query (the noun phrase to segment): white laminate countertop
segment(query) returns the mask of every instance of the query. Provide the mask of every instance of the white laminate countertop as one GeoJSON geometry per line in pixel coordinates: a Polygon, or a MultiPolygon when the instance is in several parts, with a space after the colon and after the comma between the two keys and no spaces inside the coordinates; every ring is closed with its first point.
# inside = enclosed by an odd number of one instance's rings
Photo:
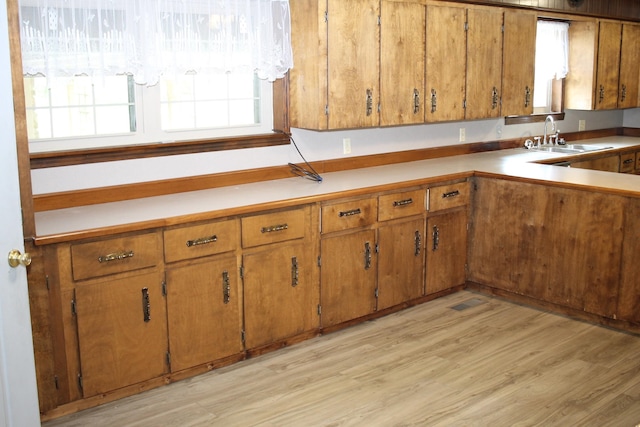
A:
{"type": "MultiPolygon", "coordinates": [[[[613,192],[640,196],[640,176],[582,169],[560,167],[533,163],[556,158],[560,160],[567,158],[566,154],[540,152],[518,148],[440,158],[322,174],[324,182],[318,183],[298,177],[160,196],[35,213],[36,229],[36,242],[54,240],[56,236],[72,236],[76,239],[93,230],[139,224],[142,230],[146,224],[163,219],[187,217],[204,213],[290,200],[301,200],[321,196],[338,195],[342,192],[385,185],[473,172],[477,172],[558,183],[572,187],[584,186],[613,192]]],[[[640,138],[618,136],[579,141],[586,144],[611,146],[616,150],[640,145],[640,138]]]]}

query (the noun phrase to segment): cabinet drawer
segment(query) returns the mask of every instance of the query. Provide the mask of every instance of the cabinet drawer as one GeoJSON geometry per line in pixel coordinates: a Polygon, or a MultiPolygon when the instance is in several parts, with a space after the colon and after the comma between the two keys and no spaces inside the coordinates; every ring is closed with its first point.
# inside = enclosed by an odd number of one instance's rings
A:
{"type": "Polygon", "coordinates": [[[161,241],[158,233],[148,233],[146,234],[116,238],[88,243],[73,244],[71,250],[73,276],[74,280],[80,280],[144,268],[157,265],[161,259],[161,241]]]}
{"type": "Polygon", "coordinates": [[[620,155],[620,173],[630,173],[634,171],[636,164],[636,153],[624,153],[620,155]]]}
{"type": "Polygon", "coordinates": [[[453,184],[431,187],[429,190],[429,194],[428,211],[433,212],[467,205],[469,201],[469,182],[461,182],[453,184]]]}
{"type": "Polygon", "coordinates": [[[246,248],[273,243],[302,238],[304,238],[307,230],[307,221],[309,208],[302,208],[292,210],[241,218],[242,236],[242,246],[246,248]]]}
{"type": "Polygon", "coordinates": [[[226,220],[212,223],[182,227],[164,231],[165,262],[170,262],[234,251],[239,247],[239,220],[226,220]]]}
{"type": "Polygon", "coordinates": [[[323,206],[321,215],[322,225],[322,232],[327,233],[370,225],[376,222],[377,206],[377,199],[370,198],[352,201],[323,206]]]}
{"type": "Polygon", "coordinates": [[[420,214],[425,211],[425,199],[426,195],[424,190],[413,190],[415,191],[402,192],[379,196],[378,201],[378,221],[384,221],[411,216],[420,214]]]}
{"type": "Polygon", "coordinates": [[[640,152],[637,152],[635,155],[635,167],[636,171],[640,171],[640,152]]]}

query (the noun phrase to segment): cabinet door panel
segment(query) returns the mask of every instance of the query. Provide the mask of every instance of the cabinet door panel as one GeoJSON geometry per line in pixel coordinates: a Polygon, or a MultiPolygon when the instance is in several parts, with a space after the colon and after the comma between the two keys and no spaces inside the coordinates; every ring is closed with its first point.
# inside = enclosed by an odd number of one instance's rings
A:
{"type": "Polygon", "coordinates": [[[496,8],[470,8],[468,12],[467,57],[468,57],[466,87],[466,119],[494,118],[500,116],[500,92],[502,84],[502,45],[503,37],[502,33],[503,15],[502,9],[496,8]]]}
{"type": "Polygon", "coordinates": [[[319,327],[317,309],[319,299],[317,286],[312,283],[312,268],[315,268],[310,249],[307,243],[298,243],[246,255],[243,259],[244,270],[245,346],[250,349],[281,340],[319,327]]]}
{"type": "Polygon", "coordinates": [[[640,68],[638,64],[640,64],[640,25],[630,24],[623,24],[622,45],[620,63],[620,84],[618,106],[620,108],[634,108],[640,106],[640,68]]]}
{"type": "Polygon", "coordinates": [[[409,222],[397,223],[381,227],[378,231],[379,242],[378,281],[378,310],[400,304],[421,297],[424,292],[424,231],[425,223],[424,219],[417,219],[409,222]]]}
{"type": "Polygon", "coordinates": [[[467,241],[467,210],[459,210],[428,218],[427,225],[426,270],[426,293],[429,294],[448,289],[465,283],[466,277],[467,241]]]}
{"type": "Polygon", "coordinates": [[[617,108],[618,94],[619,82],[618,84],[620,61],[621,24],[609,22],[601,22],[598,47],[598,54],[596,86],[596,109],[613,109],[617,108]]]}
{"type": "Polygon", "coordinates": [[[535,64],[537,15],[520,10],[507,9],[504,16],[504,40],[503,63],[502,96],[502,115],[528,115],[533,113],[533,99],[535,64]]]}
{"type": "Polygon", "coordinates": [[[409,3],[382,1],[381,6],[381,48],[380,91],[381,105],[380,124],[383,126],[424,123],[424,103],[426,99],[424,91],[425,55],[425,7],[417,3],[409,3]]]}
{"type": "Polygon", "coordinates": [[[464,111],[466,56],[466,10],[461,7],[450,7],[430,5],[427,9],[426,44],[427,62],[426,67],[426,92],[425,96],[426,122],[433,122],[463,120],[465,115],[464,111]]]}
{"type": "Polygon", "coordinates": [[[82,371],[84,398],[160,376],[167,372],[166,356],[167,346],[166,306],[162,291],[162,273],[154,272],[121,279],[116,279],[83,285],[76,288],[76,303],[79,346],[82,371]]]}
{"type": "Polygon", "coordinates": [[[243,348],[241,337],[242,324],[241,317],[242,300],[238,283],[238,268],[235,256],[211,260],[198,264],[174,268],[167,271],[167,313],[169,332],[169,347],[171,354],[171,368],[174,372],[241,352],[243,348]]]}
{"type": "Polygon", "coordinates": [[[371,0],[328,0],[328,53],[329,129],[371,127],[379,125],[378,105],[379,101],[379,59],[380,55],[379,42],[380,29],[378,23],[380,8],[379,1],[371,0]]]}
{"type": "Polygon", "coordinates": [[[377,260],[375,253],[375,232],[371,230],[366,230],[355,233],[321,239],[322,265],[321,282],[322,327],[334,325],[372,313],[376,308],[375,290],[376,286],[377,260]],[[370,250],[367,258],[367,246],[370,250]]]}

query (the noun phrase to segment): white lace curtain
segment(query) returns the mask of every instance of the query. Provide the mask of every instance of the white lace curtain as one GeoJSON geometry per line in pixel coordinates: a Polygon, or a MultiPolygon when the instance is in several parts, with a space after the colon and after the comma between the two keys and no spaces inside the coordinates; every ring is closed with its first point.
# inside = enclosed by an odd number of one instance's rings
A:
{"type": "Polygon", "coordinates": [[[568,38],[569,24],[564,22],[539,21],[537,24],[536,49],[536,76],[544,80],[559,79],[565,78],[569,72],[568,59],[569,38],[568,38]]]}
{"type": "Polygon", "coordinates": [[[219,73],[241,71],[255,71],[260,78],[272,81],[283,76],[293,65],[291,46],[289,0],[19,0],[21,17],[21,39],[24,74],[29,75],[62,76],[85,75],[98,77],[119,74],[132,74],[137,84],[155,85],[161,75],[176,75],[190,72],[201,73],[219,73]]]}

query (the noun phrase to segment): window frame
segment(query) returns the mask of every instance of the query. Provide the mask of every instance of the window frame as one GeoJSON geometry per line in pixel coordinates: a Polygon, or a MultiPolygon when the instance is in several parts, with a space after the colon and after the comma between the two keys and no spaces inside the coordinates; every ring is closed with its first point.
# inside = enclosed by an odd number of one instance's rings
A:
{"type": "Polygon", "coordinates": [[[161,142],[126,146],[80,149],[30,153],[30,169],[37,169],[95,163],[186,154],[251,148],[266,147],[290,144],[290,134],[288,100],[289,78],[288,73],[284,78],[276,80],[273,84],[273,133],[217,138],[208,138],[175,142],[169,144],[161,142]]]}

